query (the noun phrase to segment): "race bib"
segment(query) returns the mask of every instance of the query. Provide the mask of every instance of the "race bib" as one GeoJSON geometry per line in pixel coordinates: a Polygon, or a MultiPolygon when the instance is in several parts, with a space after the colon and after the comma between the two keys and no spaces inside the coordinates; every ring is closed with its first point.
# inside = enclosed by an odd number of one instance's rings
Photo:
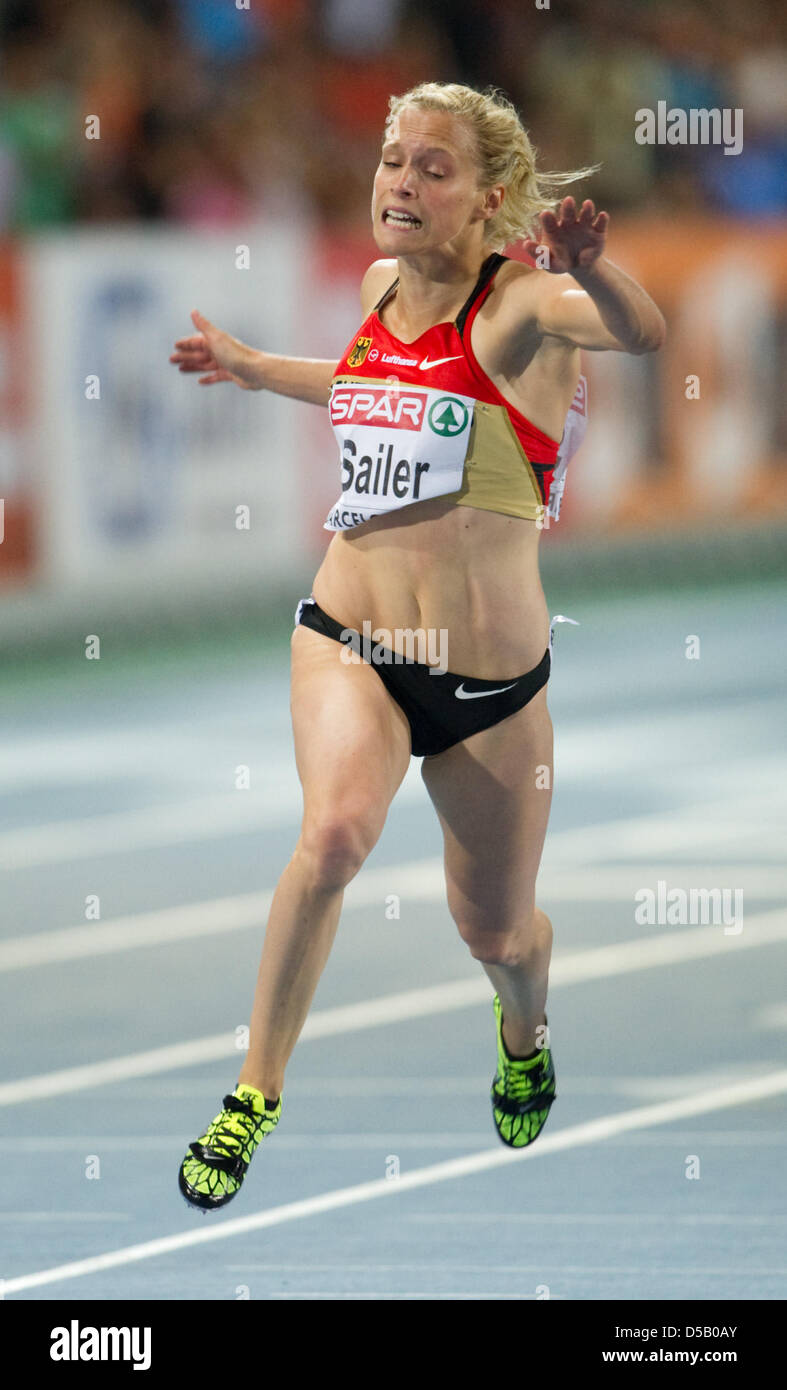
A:
{"type": "Polygon", "coordinates": [[[324,530],[346,530],[377,516],[417,502],[456,492],[461,488],[475,401],[473,397],[403,384],[365,384],[335,381],[328,406],[340,451],[342,494],[324,522],[324,530]]]}

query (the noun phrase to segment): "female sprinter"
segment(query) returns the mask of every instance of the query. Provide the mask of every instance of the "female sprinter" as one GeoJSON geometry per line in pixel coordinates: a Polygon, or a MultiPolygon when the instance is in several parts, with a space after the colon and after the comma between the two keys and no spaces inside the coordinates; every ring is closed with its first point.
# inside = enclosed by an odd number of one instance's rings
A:
{"type": "Polygon", "coordinates": [[[536,1140],[556,1095],[545,1008],[552,935],[550,920],[535,904],[535,884],[551,802],[552,727],[545,697],[551,657],[550,622],[538,572],[538,542],[564,425],[578,383],[580,348],[645,353],[662,346],[664,319],[645,291],[603,256],[609,216],[567,196],[557,208],[554,190],[590,171],[540,175],[527,134],[507,99],[454,84],[426,83],[391,101],[372,198],[373,233],[380,255],[361,283],[363,323],[339,362],[278,357],[246,346],[193,312],[196,335],[179,341],[170,360],[206,384],[228,381],[328,406],[340,445],[343,493],[325,523],[334,534],[309,596],[298,604],[292,642],[292,713],[296,760],[305,802],[300,836],[275,892],[264,941],[246,1055],[237,1087],[182,1161],[178,1186],[189,1204],[206,1211],[222,1207],[238,1193],[255,1148],[279,1121],[285,1068],[299,1035],[337,930],[344,890],[375,845],[412,755],[423,757],[422,775],[442,828],[448,906],[462,937],[493,983],[498,1063],[491,1091],[494,1124],[503,1143],[519,1148],[536,1140]],[[365,619],[374,629],[448,633],[441,673],[394,644],[385,661],[364,659],[359,637],[365,619]],[[495,252],[523,236],[536,265],[525,265],[495,252]]]}

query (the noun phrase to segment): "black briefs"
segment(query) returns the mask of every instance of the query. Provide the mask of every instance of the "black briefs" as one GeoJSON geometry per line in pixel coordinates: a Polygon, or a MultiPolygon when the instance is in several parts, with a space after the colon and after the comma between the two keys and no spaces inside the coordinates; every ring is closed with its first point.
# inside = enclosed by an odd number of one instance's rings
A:
{"type": "Polygon", "coordinates": [[[312,596],[301,600],[296,611],[295,621],[346,645],[371,662],[389,692],[402,709],[410,725],[412,755],[419,757],[435,755],[473,735],[496,724],[525,706],[546,683],[550,675],[551,655],[548,647],[537,667],[513,680],[486,680],[446,671],[432,675],[433,668],[371,642],[356,630],[347,628],[325,612],[312,596]]]}

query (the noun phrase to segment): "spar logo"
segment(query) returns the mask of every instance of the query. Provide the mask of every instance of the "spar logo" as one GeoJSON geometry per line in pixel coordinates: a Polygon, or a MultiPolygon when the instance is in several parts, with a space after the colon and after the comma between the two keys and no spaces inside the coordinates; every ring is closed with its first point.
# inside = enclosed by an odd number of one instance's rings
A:
{"type": "Polygon", "coordinates": [[[461,433],[466,427],[469,414],[468,409],[462,401],[453,397],[445,396],[438,399],[432,406],[429,412],[428,421],[433,432],[441,436],[452,437],[461,433]]]}
{"type": "Polygon", "coordinates": [[[387,387],[335,387],[330,400],[331,424],[378,425],[382,424],[386,427],[420,432],[428,393],[409,389],[400,385],[394,390],[387,387]]]}

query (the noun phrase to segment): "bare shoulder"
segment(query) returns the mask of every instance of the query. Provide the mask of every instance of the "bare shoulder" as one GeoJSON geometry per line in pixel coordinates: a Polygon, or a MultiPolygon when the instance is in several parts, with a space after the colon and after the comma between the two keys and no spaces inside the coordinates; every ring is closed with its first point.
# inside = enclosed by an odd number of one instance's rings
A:
{"type": "Polygon", "coordinates": [[[512,260],[502,267],[498,275],[498,281],[501,290],[500,303],[503,316],[513,315],[520,321],[537,316],[538,309],[545,302],[559,296],[569,287],[578,288],[571,274],[555,274],[540,268],[512,260]]]}
{"type": "Polygon", "coordinates": [[[365,317],[397,277],[398,267],[396,259],[378,259],[371,264],[365,273],[361,283],[360,294],[362,311],[365,317]]]}
{"type": "Polygon", "coordinates": [[[499,271],[495,287],[501,292],[490,295],[482,309],[481,317],[485,320],[481,328],[481,334],[486,340],[487,351],[493,354],[502,353],[504,361],[512,350],[517,355],[525,346],[529,352],[541,344],[544,338],[544,322],[549,320],[554,305],[560,303],[567,290],[574,290],[578,296],[583,293],[570,274],[554,273],[520,262],[510,261],[499,271]]]}

